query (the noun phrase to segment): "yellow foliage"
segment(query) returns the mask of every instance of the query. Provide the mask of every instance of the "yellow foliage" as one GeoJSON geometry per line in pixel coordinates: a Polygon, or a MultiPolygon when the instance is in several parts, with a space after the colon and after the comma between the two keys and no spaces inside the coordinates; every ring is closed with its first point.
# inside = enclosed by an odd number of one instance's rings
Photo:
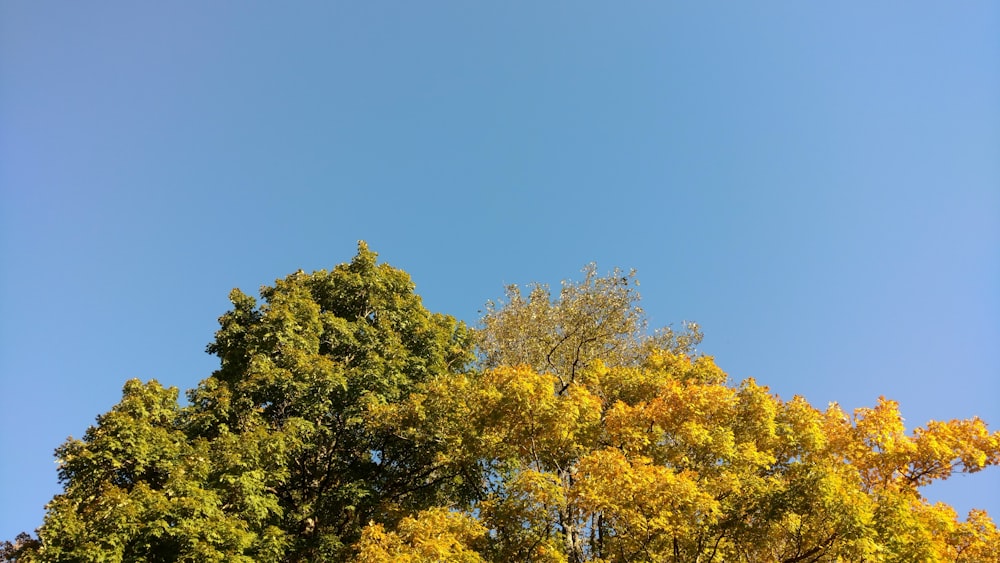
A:
{"type": "Polygon", "coordinates": [[[476,520],[468,515],[443,508],[434,508],[421,512],[417,516],[404,518],[395,530],[387,532],[381,524],[371,523],[363,530],[362,537],[357,546],[358,554],[356,560],[360,563],[432,563],[445,561],[459,563],[479,563],[485,560],[476,550],[486,533],[486,529],[476,520]]]}
{"type": "Polygon", "coordinates": [[[505,304],[490,304],[476,337],[481,369],[471,369],[471,340],[462,324],[423,311],[408,276],[376,269],[374,254],[361,244],[356,262],[330,273],[296,274],[263,291],[264,306],[236,291],[212,350],[224,361],[221,370],[191,394],[192,407],[179,408],[175,390],[130,381],[124,399],[80,440],[70,440],[57,451],[66,492],[52,500],[36,553],[19,560],[119,560],[178,559],[205,561],[354,560],[364,563],[484,562],[603,563],[640,561],[839,562],[1000,562],[1000,532],[986,513],[974,510],[961,522],[950,506],[926,502],[919,490],[930,483],[1000,464],[1000,435],[978,418],[932,422],[908,431],[897,402],[881,397],[874,406],[846,413],[835,403],[820,411],[798,396],[783,400],[751,378],[735,384],[712,358],[692,353],[700,338],[697,328],[648,334],[631,273],[599,277],[591,266],[581,284],[566,283],[555,298],[546,286],[533,286],[528,296],[511,286],[505,304]]]}
{"type": "Polygon", "coordinates": [[[503,367],[487,372],[483,377],[479,394],[479,408],[485,419],[483,438],[500,450],[500,456],[512,456],[538,464],[564,464],[585,450],[596,437],[601,417],[601,400],[582,385],[570,384],[563,393],[555,393],[559,382],[554,375],[535,372],[526,365],[514,368],[503,367]]]}
{"type": "Polygon", "coordinates": [[[710,358],[660,351],[649,354],[643,367],[607,365],[594,361],[574,383],[563,387],[555,376],[520,367],[500,367],[484,374],[478,404],[492,457],[503,462],[494,491],[480,506],[483,522],[494,532],[501,560],[547,561],[555,552],[577,560],[614,561],[684,559],[773,561],[788,560],[955,560],[989,556],[996,551],[995,528],[984,514],[962,524],[947,507],[926,505],[916,492],[919,487],[957,471],[975,471],[998,462],[998,434],[990,434],[981,420],[932,422],[908,435],[896,402],[881,397],[874,408],[859,409],[850,417],[834,404],[822,413],[799,396],[785,402],[751,379],[733,387],[710,358]],[[534,549],[518,551],[515,545],[533,545],[534,549]]]}
{"type": "Polygon", "coordinates": [[[600,514],[605,525],[618,531],[607,543],[606,549],[630,555],[628,559],[644,557],[660,558],[672,549],[672,540],[677,537],[691,537],[696,535],[698,530],[717,522],[719,514],[719,502],[699,486],[697,474],[691,471],[674,471],[664,466],[655,464],[649,458],[640,456],[630,460],[618,450],[606,449],[591,454],[580,461],[577,485],[573,493],[587,514],[600,514]]]}

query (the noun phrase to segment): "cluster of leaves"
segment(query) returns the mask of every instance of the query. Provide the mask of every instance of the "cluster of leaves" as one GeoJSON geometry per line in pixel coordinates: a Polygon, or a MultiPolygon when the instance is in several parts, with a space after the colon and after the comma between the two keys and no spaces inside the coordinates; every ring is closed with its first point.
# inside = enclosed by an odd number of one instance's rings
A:
{"type": "Polygon", "coordinates": [[[897,404],[887,399],[848,415],[835,405],[820,411],[798,396],[785,402],[751,379],[733,385],[711,358],[694,352],[701,336],[695,325],[648,334],[631,272],[599,276],[591,266],[580,283],[565,283],[555,298],[546,286],[532,286],[527,297],[511,286],[504,301],[489,304],[479,331],[424,308],[407,273],[381,264],[362,242],[353,261],[328,271],[293,274],[261,290],[262,304],[236,290],[209,351],[220,358],[220,368],[188,394],[188,405],[179,407],[176,390],[133,380],[126,384],[122,400],[79,440],[70,440],[57,450],[64,492],[53,499],[37,538],[24,535],[0,549],[0,561],[459,561],[620,562],[627,561],[1000,561],[1000,533],[985,512],[973,511],[962,521],[948,505],[928,503],[918,491],[930,482],[1000,464],[1000,433],[990,433],[980,419],[934,422],[907,434],[897,404]]]}

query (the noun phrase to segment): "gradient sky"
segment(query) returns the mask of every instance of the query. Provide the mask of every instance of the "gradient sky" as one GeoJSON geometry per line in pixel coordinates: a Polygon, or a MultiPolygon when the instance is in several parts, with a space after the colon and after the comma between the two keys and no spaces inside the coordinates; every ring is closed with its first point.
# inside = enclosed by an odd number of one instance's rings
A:
{"type": "MultiPolygon", "coordinates": [[[[358,239],[366,239],[383,260],[410,272],[428,308],[475,322],[485,301],[501,295],[504,284],[577,278],[584,263],[638,269],[645,308],[654,326],[697,320],[707,334],[702,346],[736,381],[752,376],[785,399],[800,394],[821,408],[836,400],[846,409],[873,405],[881,394],[899,401],[910,428],[933,420],[980,416],[1000,430],[1000,4],[993,2],[511,2],[263,2],[0,2],[0,540],[40,525],[45,503],[59,490],[52,452],[68,435],[78,436],[116,402],[127,378],[154,379],[187,390],[217,365],[205,352],[233,286],[250,291],[298,269],[330,268],[353,257],[358,239]]],[[[1000,467],[927,489],[929,498],[1000,515],[1000,467]]]]}

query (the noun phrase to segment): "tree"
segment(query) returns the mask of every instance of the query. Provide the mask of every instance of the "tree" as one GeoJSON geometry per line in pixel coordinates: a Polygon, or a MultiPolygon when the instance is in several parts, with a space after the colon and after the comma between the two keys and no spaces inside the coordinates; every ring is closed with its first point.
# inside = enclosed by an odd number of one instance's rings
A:
{"type": "Polygon", "coordinates": [[[492,560],[551,561],[931,561],[958,560],[964,554],[995,553],[1000,534],[983,512],[973,512],[965,524],[947,506],[926,504],[918,488],[957,471],[974,472],[1000,461],[1000,433],[989,434],[979,419],[929,424],[908,436],[902,432],[895,404],[883,400],[876,409],[859,409],[850,418],[835,406],[819,412],[797,396],[786,403],[749,379],[733,387],[711,358],[687,356],[666,351],[651,355],[644,366],[610,368],[597,361],[581,372],[563,393],[556,377],[526,368],[498,368],[485,374],[479,410],[496,472],[489,493],[476,508],[488,528],[492,560]]]}
{"type": "Polygon", "coordinates": [[[981,420],[933,422],[906,437],[896,404],[883,399],[875,409],[860,409],[850,418],[835,406],[820,412],[798,396],[786,403],[750,379],[733,386],[711,358],[694,352],[700,336],[695,325],[681,335],[665,330],[648,337],[633,278],[616,271],[602,278],[591,265],[580,283],[565,282],[556,300],[544,285],[533,286],[526,300],[516,286],[508,287],[506,303],[489,303],[478,336],[483,372],[476,407],[486,467],[490,470],[486,494],[475,509],[490,531],[488,552],[493,561],[873,561],[952,560],[964,553],[994,553],[999,534],[986,515],[974,512],[964,524],[940,507],[927,506],[917,489],[956,471],[974,472],[1000,462],[1000,434],[990,434],[981,420]]]}
{"type": "Polygon", "coordinates": [[[962,522],[948,505],[927,503],[920,489],[934,481],[1000,464],[1000,436],[979,419],[933,422],[907,433],[896,403],[887,399],[849,414],[834,405],[820,411],[798,396],[784,401],[750,378],[735,384],[710,357],[697,353],[698,327],[648,333],[633,274],[600,276],[591,265],[580,283],[565,282],[557,298],[536,284],[526,299],[511,285],[505,301],[491,304],[475,333],[453,318],[425,310],[407,273],[380,263],[362,242],[354,259],[327,272],[296,272],[261,290],[262,303],[235,289],[209,352],[220,357],[220,367],[189,393],[187,406],[178,406],[176,389],[133,380],[126,383],[121,400],[78,440],[71,439],[57,450],[64,491],[51,501],[37,539],[25,535],[0,546],[3,561],[450,561],[627,562],[1000,561],[1000,532],[986,513],[974,510],[962,522]]]}
{"type": "MultiPolygon", "coordinates": [[[[553,299],[547,285],[533,284],[526,300],[516,285],[507,286],[505,301],[488,303],[477,337],[487,394],[499,399],[494,403],[488,400],[484,412],[491,413],[491,422],[483,428],[486,434],[500,433],[496,443],[506,446],[490,456],[505,478],[488,499],[488,516],[506,511],[502,499],[523,497],[517,486],[547,484],[552,502],[536,508],[559,522],[536,540],[539,546],[554,546],[556,529],[562,534],[570,562],[584,561],[584,543],[581,535],[588,524],[576,503],[569,501],[580,456],[594,448],[602,402],[585,380],[585,372],[596,360],[612,366],[640,367],[650,354],[665,349],[680,354],[691,353],[702,337],[696,324],[690,323],[679,334],[666,327],[650,335],[636,288],[635,273],[615,270],[608,276],[598,276],[596,264],[586,266],[582,283],[563,281],[558,297],[553,299]],[[518,443],[530,446],[530,451],[509,449],[518,443]]],[[[509,540],[511,546],[531,545],[519,536],[532,527],[526,522],[508,539],[498,536],[498,545],[509,540]]],[[[507,557],[525,557],[526,553],[512,553],[503,548],[499,551],[507,557]]]]}
{"type": "Polygon", "coordinates": [[[242,554],[250,550],[258,540],[246,528],[239,515],[225,508],[222,488],[216,486],[212,447],[204,440],[191,440],[184,432],[175,388],[166,389],[154,381],[145,384],[133,379],[125,385],[122,401],[88,430],[82,440],[69,440],[56,451],[60,462],[59,474],[66,490],[52,500],[39,536],[45,561],[253,561],[242,554]]]}
{"type": "Polygon", "coordinates": [[[549,287],[542,284],[531,284],[526,299],[517,284],[506,287],[506,300],[488,301],[477,338],[481,366],[486,369],[507,366],[527,365],[540,373],[550,373],[556,377],[563,391],[574,381],[576,374],[594,360],[599,359],[607,365],[639,365],[649,350],[666,349],[690,353],[701,340],[701,334],[696,323],[685,323],[685,330],[677,334],[667,326],[648,335],[645,314],[639,305],[638,282],[633,271],[626,274],[617,269],[606,276],[598,275],[596,264],[590,264],[583,270],[584,278],[582,282],[563,281],[558,298],[553,299],[549,287]]]}
{"type": "MultiPolygon", "coordinates": [[[[57,451],[65,492],[50,503],[37,550],[43,560],[117,560],[121,561],[198,560],[335,560],[348,558],[369,521],[394,525],[419,510],[470,499],[478,487],[475,462],[450,453],[456,446],[434,428],[409,427],[398,433],[380,418],[387,405],[398,405],[427,386],[441,386],[441,380],[463,375],[473,358],[470,334],[455,318],[426,311],[407,273],[376,262],[376,256],[362,241],[353,262],[310,274],[297,272],[261,290],[263,305],[236,289],[229,295],[234,308],[220,318],[220,328],[207,350],[221,359],[220,368],[189,393],[189,407],[179,408],[175,390],[135,381],[127,383],[122,401],[80,440],[70,440],[57,451]]],[[[435,413],[435,425],[449,414],[435,413]]]]}
{"type": "Polygon", "coordinates": [[[9,541],[0,542],[0,562],[7,563],[19,561],[26,561],[30,560],[40,547],[38,540],[31,537],[31,535],[25,532],[21,532],[15,538],[13,542],[9,541]]]}
{"type": "Polygon", "coordinates": [[[278,442],[280,473],[264,468],[276,477],[266,484],[280,509],[268,523],[284,531],[290,544],[285,556],[292,560],[315,560],[345,557],[369,520],[394,524],[410,513],[436,505],[470,498],[475,490],[474,468],[454,462],[448,455],[453,445],[429,431],[394,432],[383,424],[379,415],[386,404],[397,404],[439,379],[461,374],[472,361],[472,345],[467,329],[452,317],[427,312],[406,272],[376,262],[376,255],[360,242],[357,257],[329,272],[295,273],[260,291],[266,303],[260,307],[237,290],[232,293],[233,310],[222,317],[220,330],[209,351],[221,357],[222,367],[192,393],[191,429],[199,436],[215,438],[220,428],[237,435],[278,442]]]}

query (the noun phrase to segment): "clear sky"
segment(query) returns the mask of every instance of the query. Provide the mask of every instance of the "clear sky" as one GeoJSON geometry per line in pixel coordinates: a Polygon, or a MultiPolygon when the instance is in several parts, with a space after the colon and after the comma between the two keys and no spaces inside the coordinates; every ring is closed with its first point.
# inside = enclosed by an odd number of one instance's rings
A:
{"type": "MultiPolygon", "coordinates": [[[[233,286],[251,292],[295,270],[329,268],[354,256],[357,239],[366,239],[383,260],[411,273],[428,308],[475,322],[485,300],[501,296],[504,284],[576,278],[585,263],[638,269],[645,308],[654,326],[697,320],[707,334],[702,346],[736,381],[753,376],[785,399],[800,393],[821,409],[834,400],[847,409],[874,404],[881,394],[899,401],[908,425],[978,415],[1000,430],[1000,3],[994,2],[365,2],[65,2],[0,0],[0,531],[0,540],[40,525],[44,505],[58,489],[52,450],[118,401],[124,381],[136,377],[190,389],[217,365],[204,351],[233,286]]],[[[931,498],[1000,515],[1000,467],[928,489],[931,498]]]]}

